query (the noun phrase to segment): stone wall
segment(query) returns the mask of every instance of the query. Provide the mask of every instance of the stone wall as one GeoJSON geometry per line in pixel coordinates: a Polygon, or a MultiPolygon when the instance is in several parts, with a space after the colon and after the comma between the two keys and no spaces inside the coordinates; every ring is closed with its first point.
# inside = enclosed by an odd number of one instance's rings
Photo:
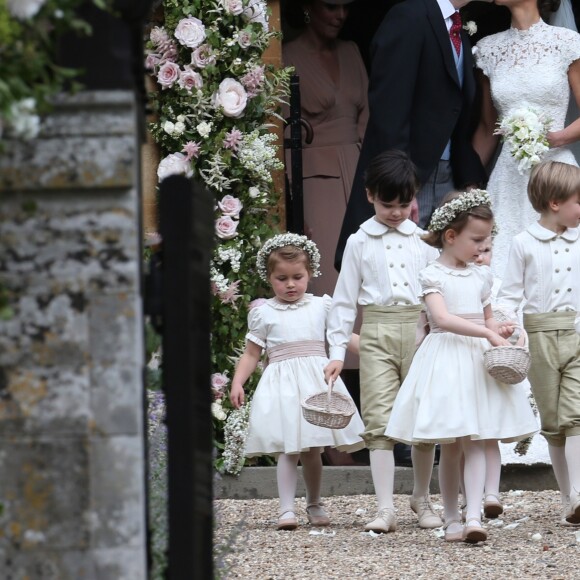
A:
{"type": "Polygon", "coordinates": [[[0,504],[0,578],[59,579],[146,579],[143,417],[143,350],[140,278],[139,144],[137,139],[134,95],[129,91],[90,91],[61,101],[48,119],[40,138],[31,144],[9,143],[0,156],[0,295],[6,294],[14,315],[0,321],[0,504]]]}

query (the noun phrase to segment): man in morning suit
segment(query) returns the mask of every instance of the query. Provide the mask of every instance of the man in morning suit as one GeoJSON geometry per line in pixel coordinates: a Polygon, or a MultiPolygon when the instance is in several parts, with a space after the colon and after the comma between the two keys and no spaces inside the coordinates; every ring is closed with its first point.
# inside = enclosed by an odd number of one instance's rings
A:
{"type": "Polygon", "coordinates": [[[419,225],[425,228],[433,211],[447,191],[484,184],[487,179],[485,170],[471,144],[476,85],[471,47],[467,32],[459,21],[458,9],[471,0],[405,0],[389,10],[371,43],[371,71],[369,89],[370,116],[363,142],[357,169],[338,244],[335,263],[339,270],[346,241],[373,212],[373,206],[368,203],[364,187],[364,173],[370,161],[378,154],[388,149],[399,149],[407,152],[416,165],[422,187],[417,197],[419,208],[419,225]]]}

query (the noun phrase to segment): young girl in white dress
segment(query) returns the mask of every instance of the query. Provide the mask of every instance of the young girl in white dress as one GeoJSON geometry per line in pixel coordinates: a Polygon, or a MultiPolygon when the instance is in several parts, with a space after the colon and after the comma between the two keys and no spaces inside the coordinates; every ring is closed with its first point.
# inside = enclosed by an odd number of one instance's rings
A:
{"type": "Polygon", "coordinates": [[[485,439],[517,440],[526,437],[538,429],[524,391],[498,382],[489,375],[484,367],[483,354],[490,346],[506,346],[510,343],[504,338],[513,332],[513,325],[501,325],[493,318],[490,302],[493,277],[489,267],[474,264],[492,230],[493,218],[487,191],[473,190],[467,193],[451,194],[443,205],[434,212],[425,241],[442,249],[441,256],[419,273],[422,296],[426,305],[430,331],[415,355],[409,372],[398,394],[385,434],[406,443],[429,442],[442,442],[439,470],[439,482],[444,505],[445,540],[475,542],[485,540],[488,532],[481,526],[481,500],[484,490],[486,472],[485,439]],[[462,526],[458,503],[461,453],[465,455],[464,480],[467,504],[466,525],[462,526]]]}
{"type": "MultiPolygon", "coordinates": [[[[275,236],[266,242],[258,254],[257,265],[261,277],[271,285],[275,296],[249,312],[246,348],[240,360],[232,381],[230,400],[237,409],[244,403],[243,385],[255,370],[260,360],[263,349],[267,352],[268,362],[251,401],[249,428],[245,451],[246,456],[271,455],[277,456],[277,479],[280,502],[278,529],[291,530],[298,526],[294,507],[298,473],[297,466],[301,461],[306,489],[307,519],[312,525],[325,526],[331,523],[322,505],[320,495],[322,471],[321,453],[325,446],[331,446],[343,451],[352,452],[365,447],[359,434],[365,430],[358,411],[344,429],[329,429],[310,424],[302,416],[301,401],[312,395],[327,391],[323,370],[329,361],[325,349],[326,319],[332,301],[330,296],[317,297],[306,292],[309,279],[319,274],[320,255],[315,244],[304,236],[288,233],[275,236]]],[[[343,395],[351,396],[339,378],[332,388],[343,395]]],[[[356,353],[358,337],[353,335],[351,347],[356,353]]]]}

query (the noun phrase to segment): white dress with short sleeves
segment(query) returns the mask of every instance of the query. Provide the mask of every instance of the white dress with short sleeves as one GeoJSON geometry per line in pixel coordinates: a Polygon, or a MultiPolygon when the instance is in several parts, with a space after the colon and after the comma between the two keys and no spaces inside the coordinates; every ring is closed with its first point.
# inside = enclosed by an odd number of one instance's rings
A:
{"type": "MultiPolygon", "coordinates": [[[[251,401],[249,428],[245,452],[246,456],[286,453],[298,453],[316,447],[332,446],[342,451],[352,452],[365,447],[360,435],[365,428],[357,411],[345,429],[327,429],[310,424],[302,416],[301,401],[314,394],[327,391],[323,370],[330,360],[325,356],[301,356],[267,364],[251,401]]],[[[246,338],[265,349],[300,341],[325,341],[327,315],[332,301],[330,296],[318,297],[306,293],[300,301],[290,304],[282,303],[273,298],[249,312],[249,331],[246,338]]],[[[333,387],[336,392],[350,396],[343,382],[339,378],[333,387]]]]}
{"type": "MultiPolygon", "coordinates": [[[[489,79],[492,99],[500,119],[526,105],[546,114],[552,121],[550,130],[556,131],[564,128],[570,95],[568,76],[569,65],[580,58],[580,36],[576,31],[548,25],[541,20],[526,30],[510,29],[481,39],[477,44],[475,55],[476,64],[489,79]]],[[[504,145],[493,170],[487,188],[490,194],[499,232],[494,241],[494,256],[492,268],[496,275],[502,277],[507,262],[510,244],[513,237],[539,218],[527,198],[527,188],[529,172],[522,176],[517,169],[517,163],[512,157],[507,146],[504,145]]],[[[574,155],[567,147],[561,147],[549,150],[543,158],[577,165],[574,155]]]]}
{"type": "MultiPolygon", "coordinates": [[[[537,431],[537,423],[525,392],[521,385],[508,385],[498,382],[488,374],[484,366],[483,353],[492,346],[486,339],[459,335],[449,332],[430,332],[416,352],[408,374],[398,393],[386,431],[387,436],[407,443],[426,442],[451,442],[460,437],[468,436],[473,439],[500,439],[504,441],[520,440],[537,431]]],[[[489,303],[493,277],[488,266],[469,265],[466,269],[450,269],[435,260],[418,274],[423,296],[435,292],[442,294],[449,313],[461,315],[483,314],[483,308],[489,303]]]]}

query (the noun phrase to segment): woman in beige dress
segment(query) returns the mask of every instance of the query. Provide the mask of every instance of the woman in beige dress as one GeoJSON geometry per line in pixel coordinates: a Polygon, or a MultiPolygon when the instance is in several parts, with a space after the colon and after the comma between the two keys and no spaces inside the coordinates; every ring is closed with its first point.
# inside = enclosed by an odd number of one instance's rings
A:
{"type": "MultiPolygon", "coordinates": [[[[302,117],[310,123],[313,129],[313,141],[309,145],[303,142],[303,181],[305,233],[318,244],[321,255],[321,277],[312,280],[312,292],[317,295],[333,294],[337,276],[333,263],[338,238],[358,160],[361,143],[368,118],[367,91],[368,82],[366,70],[358,49],[355,43],[337,39],[348,14],[348,5],[354,0],[308,0],[301,3],[304,29],[298,38],[283,45],[283,59],[286,66],[293,66],[300,79],[302,117]]],[[[290,167],[288,154],[287,167],[290,167]]]]}

